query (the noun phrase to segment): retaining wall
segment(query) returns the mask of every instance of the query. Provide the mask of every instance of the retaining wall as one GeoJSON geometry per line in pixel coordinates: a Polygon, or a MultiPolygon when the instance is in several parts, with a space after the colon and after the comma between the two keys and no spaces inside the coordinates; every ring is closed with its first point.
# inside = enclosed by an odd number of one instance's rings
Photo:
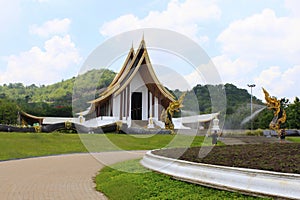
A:
{"type": "Polygon", "coordinates": [[[145,155],[141,161],[141,164],[145,167],[158,172],[172,176],[177,179],[198,184],[225,190],[235,191],[256,196],[266,196],[296,199],[300,199],[300,175],[298,174],[281,173],[261,170],[250,169],[221,166],[198,163],[191,162],[158,156],[149,151],[145,155]]]}

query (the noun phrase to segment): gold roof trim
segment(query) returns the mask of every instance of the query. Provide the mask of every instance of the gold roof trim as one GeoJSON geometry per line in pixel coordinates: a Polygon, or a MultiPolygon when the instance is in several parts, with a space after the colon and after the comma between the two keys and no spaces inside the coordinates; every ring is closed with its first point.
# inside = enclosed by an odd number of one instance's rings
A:
{"type": "Polygon", "coordinates": [[[136,67],[132,74],[130,76],[126,81],[121,87],[122,88],[120,88],[116,91],[116,95],[117,95],[123,91],[131,81],[138,71],[144,58],[145,53],[144,52],[140,60],[139,61],[139,62],[136,67]]]}
{"type": "Polygon", "coordinates": [[[175,99],[173,95],[168,91],[167,91],[165,87],[163,87],[156,75],[153,68],[151,63],[150,60],[147,50],[145,49],[144,55],[145,53],[146,64],[150,66],[146,69],[148,69],[155,83],[158,87],[160,91],[163,94],[171,100],[172,102],[176,100],[175,99]]]}
{"type": "Polygon", "coordinates": [[[28,117],[35,119],[43,120],[45,117],[40,117],[29,114],[23,111],[20,111],[21,114],[28,117]]]}
{"type": "Polygon", "coordinates": [[[173,95],[162,86],[157,77],[151,64],[149,56],[146,47],[144,39],[143,39],[140,44],[138,49],[135,53],[133,47],[131,48],[125,61],[120,71],[113,80],[112,82],[102,94],[100,94],[100,97],[87,103],[96,103],[105,99],[114,93],[117,95],[121,93],[131,81],[138,71],[144,59],[146,60],[147,68],[153,80],[157,86],[160,92],[165,96],[171,101],[175,101],[175,99],[173,95]],[[128,77],[127,76],[128,74],[132,68],[134,63],[138,57],[139,54],[142,49],[144,51],[137,65],[132,74],[128,77]],[[124,84],[120,87],[120,82],[121,82],[127,77],[127,79],[124,84]],[[133,57],[129,63],[130,58],[133,54],[133,57]]]}
{"type": "Polygon", "coordinates": [[[100,96],[99,98],[93,100],[88,102],[89,103],[95,103],[101,101],[105,99],[114,93],[120,86],[120,84],[118,83],[114,85],[114,87],[106,91],[105,90],[105,94],[100,96]]]}
{"type": "MultiPolygon", "coordinates": [[[[123,65],[119,73],[115,76],[113,80],[104,92],[101,94],[99,95],[104,95],[108,92],[109,92],[110,89],[115,86],[116,82],[117,82],[124,72],[124,71],[129,71],[124,69],[126,69],[128,65],[131,66],[132,60],[134,59],[135,55],[135,53],[133,47],[132,47],[129,52],[123,65]],[[130,58],[133,54],[133,58],[130,63],[129,62],[130,58]]],[[[125,73],[127,74],[129,72],[125,73]]]]}
{"type": "Polygon", "coordinates": [[[97,98],[96,100],[93,100],[94,103],[106,98],[107,96],[106,94],[108,93],[113,94],[109,91],[114,90],[114,91],[118,89],[114,87],[118,87],[121,85],[116,85],[116,82],[122,82],[129,72],[132,67],[132,66],[143,46],[145,46],[145,42],[142,40],[136,53],[134,53],[134,50],[132,46],[125,61],[120,71],[113,80],[112,82],[104,92],[100,94],[100,98],[97,98]],[[131,63],[128,63],[131,56],[132,54],[133,56],[133,57],[130,62],[131,63]],[[105,98],[101,98],[101,97],[105,95],[105,98]],[[98,99],[100,100],[96,101],[98,99]]]}
{"type": "Polygon", "coordinates": [[[112,83],[107,87],[109,88],[113,86],[114,86],[115,82],[117,81],[121,82],[130,70],[134,62],[137,58],[137,57],[143,46],[145,47],[145,43],[144,40],[142,40],[136,53],[135,54],[134,50],[133,46],[132,46],[124,63],[120,71],[117,75],[113,80],[112,83]],[[129,64],[128,62],[130,58],[132,54],[134,56],[129,64]],[[120,81],[119,79],[122,75],[125,71],[126,72],[122,79],[120,81]],[[128,70],[125,70],[126,69],[128,70]]]}
{"type": "Polygon", "coordinates": [[[126,81],[116,92],[116,95],[120,94],[126,87],[130,82],[136,74],[138,71],[144,59],[145,59],[146,63],[148,67],[147,68],[150,74],[151,75],[154,82],[157,86],[157,87],[163,95],[167,97],[171,102],[175,101],[174,96],[167,91],[162,85],[159,81],[155,73],[150,61],[149,56],[146,50],[145,50],[141,58],[140,59],[139,63],[137,64],[136,68],[129,78],[126,81]]]}

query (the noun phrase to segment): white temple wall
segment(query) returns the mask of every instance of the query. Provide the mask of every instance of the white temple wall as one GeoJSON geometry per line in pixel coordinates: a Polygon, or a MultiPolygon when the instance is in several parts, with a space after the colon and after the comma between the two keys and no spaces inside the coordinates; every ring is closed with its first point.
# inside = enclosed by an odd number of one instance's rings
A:
{"type": "Polygon", "coordinates": [[[153,117],[159,120],[160,115],[159,117],[158,115],[158,105],[159,107],[158,103],[158,99],[156,96],[154,99],[154,116],[153,117]]]}
{"type": "Polygon", "coordinates": [[[142,108],[143,106],[142,110],[143,108],[142,116],[142,120],[148,120],[148,88],[145,86],[144,86],[142,94],[142,108]]]}
{"type": "Polygon", "coordinates": [[[144,90],[144,88],[146,88],[145,84],[142,79],[139,73],[137,73],[132,80],[130,84],[131,93],[136,92],[143,92],[144,90]]]}
{"type": "MultiPolygon", "coordinates": [[[[148,115],[149,117],[152,113],[152,94],[148,92],[148,89],[145,84],[139,73],[137,73],[131,81],[129,87],[130,91],[129,92],[129,98],[127,95],[128,90],[126,89],[125,88],[126,92],[124,92],[124,91],[117,95],[113,97],[113,116],[117,118],[120,118],[121,96],[123,92],[123,102],[122,109],[123,114],[122,119],[126,119],[127,110],[126,109],[128,104],[129,106],[128,112],[129,118],[130,120],[131,118],[131,103],[132,93],[134,92],[138,92],[142,93],[142,120],[148,120],[148,115]],[[148,106],[148,93],[149,95],[149,107],[148,106]],[[148,114],[149,110],[147,109],[150,108],[150,114],[148,114]],[[127,97],[129,101],[129,103],[127,103],[127,102],[127,97]]],[[[161,105],[159,105],[158,98],[154,96],[154,115],[151,117],[158,119],[160,118],[159,113],[159,107],[161,107],[161,105]]]]}
{"type": "Polygon", "coordinates": [[[113,117],[119,118],[120,106],[120,94],[118,95],[113,97],[113,117]]]}
{"type": "Polygon", "coordinates": [[[153,117],[155,116],[152,116],[152,93],[148,92],[149,98],[148,96],[149,100],[149,105],[150,103],[149,108],[149,114],[150,112],[149,116],[153,117]]]}

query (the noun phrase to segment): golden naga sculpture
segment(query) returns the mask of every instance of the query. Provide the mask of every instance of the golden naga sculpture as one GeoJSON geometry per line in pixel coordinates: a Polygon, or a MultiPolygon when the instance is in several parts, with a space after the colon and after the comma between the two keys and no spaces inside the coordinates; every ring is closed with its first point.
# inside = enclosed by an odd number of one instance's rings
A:
{"type": "Polygon", "coordinates": [[[170,130],[171,130],[172,133],[174,133],[174,125],[172,120],[174,113],[175,112],[179,112],[179,109],[183,107],[183,101],[186,94],[187,93],[183,93],[177,101],[171,102],[170,103],[168,107],[164,113],[163,111],[164,116],[163,117],[165,124],[165,129],[170,130]]]}
{"type": "Polygon", "coordinates": [[[276,131],[278,134],[279,136],[280,132],[280,125],[284,123],[285,123],[286,119],[286,113],[284,109],[281,106],[280,100],[276,100],[278,99],[275,97],[271,97],[267,91],[263,88],[262,88],[265,95],[265,99],[267,103],[267,108],[271,110],[274,110],[274,116],[272,120],[269,125],[269,128],[276,131]]]}

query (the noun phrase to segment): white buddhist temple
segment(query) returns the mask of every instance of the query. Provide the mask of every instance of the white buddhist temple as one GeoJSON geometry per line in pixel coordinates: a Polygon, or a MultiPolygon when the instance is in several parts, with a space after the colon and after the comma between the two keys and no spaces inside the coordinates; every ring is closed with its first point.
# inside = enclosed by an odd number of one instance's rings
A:
{"type": "MultiPolygon", "coordinates": [[[[148,122],[150,117],[157,127],[164,128],[164,123],[161,118],[162,112],[168,107],[170,102],[174,102],[175,98],[160,82],[155,73],[149,57],[144,39],[143,38],[136,52],[132,46],[119,73],[115,77],[108,87],[94,100],[89,102],[91,105],[87,112],[84,113],[87,120],[83,123],[86,127],[99,127],[119,121],[131,127],[133,122],[141,121],[148,122]]],[[[219,115],[219,113],[211,113],[213,114],[198,115],[186,117],[174,118],[173,121],[176,129],[191,129],[188,127],[182,124],[208,123],[213,119],[219,115]]]]}
{"type": "Polygon", "coordinates": [[[119,120],[130,123],[131,120],[148,120],[150,117],[154,119],[159,120],[163,110],[167,108],[170,102],[174,101],[174,97],[159,81],[151,64],[144,39],[143,38],[136,52],[131,48],[119,73],[115,77],[111,83],[104,92],[102,92],[98,98],[90,102],[91,106],[88,115],[92,115],[99,119],[98,124],[104,124],[99,121],[109,119],[119,120]]]}

